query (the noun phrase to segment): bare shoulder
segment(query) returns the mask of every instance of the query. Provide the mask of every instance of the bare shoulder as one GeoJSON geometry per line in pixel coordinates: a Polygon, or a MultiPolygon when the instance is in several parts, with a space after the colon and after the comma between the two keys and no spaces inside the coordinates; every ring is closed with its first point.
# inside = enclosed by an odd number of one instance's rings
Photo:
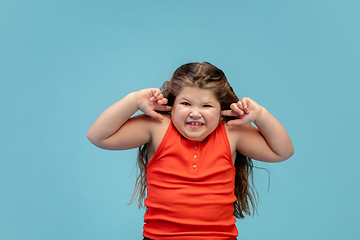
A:
{"type": "Polygon", "coordinates": [[[165,133],[168,127],[171,120],[170,119],[170,115],[168,115],[164,114],[162,120],[156,119],[147,115],[143,114],[141,114],[134,117],[133,117],[126,122],[126,125],[131,125],[130,129],[139,129],[142,131],[149,132],[150,136],[149,135],[150,139],[149,142],[154,140],[160,137],[162,140],[163,135],[162,132],[164,132],[165,133]]]}
{"type": "Polygon", "coordinates": [[[171,121],[170,115],[169,115],[164,114],[162,120],[160,120],[152,118],[152,119],[149,125],[150,129],[151,136],[151,140],[149,143],[148,150],[148,158],[151,159],[157,150],[161,142],[164,137],[167,130],[171,121]]]}
{"type": "Polygon", "coordinates": [[[252,135],[258,134],[258,132],[257,128],[256,128],[250,124],[242,125],[232,125],[230,126],[225,123],[225,127],[229,142],[232,153],[235,153],[236,150],[239,150],[239,143],[243,141],[245,139],[252,135]]]}
{"type": "Polygon", "coordinates": [[[242,125],[232,125],[230,126],[226,124],[228,123],[224,123],[225,127],[229,140],[230,142],[230,140],[234,141],[246,136],[247,134],[251,134],[253,132],[258,130],[250,124],[242,125]]]}
{"type": "Polygon", "coordinates": [[[258,128],[255,127],[250,124],[234,126],[228,126],[225,124],[229,140],[232,153],[233,155],[237,151],[243,155],[248,157],[252,159],[269,162],[274,162],[278,161],[278,157],[271,149],[263,136],[260,132],[258,128]]]}
{"type": "Polygon", "coordinates": [[[147,143],[150,143],[150,145],[157,143],[161,137],[159,137],[164,130],[166,131],[168,124],[170,118],[164,115],[164,120],[155,119],[144,114],[140,114],[131,118],[124,123],[113,135],[102,141],[102,143],[99,147],[106,149],[113,150],[120,150],[131,149],[139,147],[147,143]]]}

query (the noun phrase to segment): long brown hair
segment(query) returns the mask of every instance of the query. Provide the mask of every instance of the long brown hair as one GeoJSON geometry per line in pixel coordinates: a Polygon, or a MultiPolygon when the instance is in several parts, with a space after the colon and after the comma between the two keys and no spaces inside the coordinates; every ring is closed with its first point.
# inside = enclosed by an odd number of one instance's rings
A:
{"type": "MultiPolygon", "coordinates": [[[[181,66],[175,71],[170,81],[163,82],[162,91],[163,96],[168,99],[168,105],[172,106],[176,97],[184,87],[196,87],[209,90],[214,94],[220,103],[222,110],[230,109],[230,104],[238,101],[239,100],[228,82],[226,77],[222,70],[207,62],[201,63],[188,63],[181,66]]],[[[254,214],[257,210],[257,193],[253,185],[253,163],[251,159],[236,151],[236,156],[235,165],[236,171],[234,192],[238,200],[234,202],[234,216],[238,218],[244,218],[244,214],[249,215],[254,214]]],[[[147,143],[139,148],[139,151],[137,164],[139,168],[139,174],[137,178],[133,195],[130,203],[134,202],[136,197],[139,197],[139,207],[142,207],[146,192],[146,167],[148,162],[147,153],[147,143]]],[[[226,122],[232,119],[232,117],[223,116],[223,120],[226,122]]]]}

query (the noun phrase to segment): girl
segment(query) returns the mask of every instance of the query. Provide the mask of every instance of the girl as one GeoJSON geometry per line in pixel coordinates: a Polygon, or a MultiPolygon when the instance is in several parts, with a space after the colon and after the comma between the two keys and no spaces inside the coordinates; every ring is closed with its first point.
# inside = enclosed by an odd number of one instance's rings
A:
{"type": "Polygon", "coordinates": [[[142,205],[147,187],[147,196],[145,200],[146,212],[144,218],[144,239],[236,239],[238,234],[235,223],[235,217],[243,218],[245,214],[251,215],[251,210],[256,211],[253,191],[250,182],[252,171],[252,159],[269,162],[281,162],[292,156],[293,148],[290,138],[281,124],[264,108],[249,98],[243,98],[239,101],[222,71],[209,63],[187,63],[177,69],[169,82],[165,82],[161,90],[157,88],[144,89],[129,94],[103,112],[89,129],[88,138],[94,145],[104,149],[121,150],[140,147],[138,163],[140,171],[134,191],[140,194],[138,204],[142,205]],[[132,117],[140,109],[144,114],[132,117]],[[257,125],[252,127],[251,122],[257,125]]]}

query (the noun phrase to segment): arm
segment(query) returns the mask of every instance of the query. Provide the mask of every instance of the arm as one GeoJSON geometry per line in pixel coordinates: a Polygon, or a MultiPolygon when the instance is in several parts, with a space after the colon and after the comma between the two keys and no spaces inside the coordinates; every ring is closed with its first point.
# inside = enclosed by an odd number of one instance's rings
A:
{"type": "Polygon", "coordinates": [[[87,135],[88,139],[95,145],[101,148],[115,150],[121,150],[134,148],[142,145],[150,141],[151,137],[151,132],[148,124],[155,119],[162,119],[162,115],[156,112],[156,110],[165,111],[171,110],[171,107],[164,105],[167,103],[167,99],[162,96],[159,88],[152,88],[150,89],[145,89],[135,92],[130,93],[122,99],[111,106],[102,113],[96,120],[90,128],[87,135]],[[144,115],[142,115],[131,118],[131,116],[139,110],[140,110],[154,119],[149,118],[144,115]]]}
{"type": "Polygon", "coordinates": [[[235,116],[239,119],[229,121],[228,124],[237,135],[236,142],[236,149],[244,155],[257,160],[271,162],[278,162],[283,161],[289,158],[293,155],[294,151],[290,138],[284,128],[266,109],[259,105],[254,101],[248,98],[243,98],[239,102],[231,104],[231,110],[223,111],[223,115],[230,116],[235,116]],[[250,122],[254,122],[257,128],[250,125],[250,122]]]}

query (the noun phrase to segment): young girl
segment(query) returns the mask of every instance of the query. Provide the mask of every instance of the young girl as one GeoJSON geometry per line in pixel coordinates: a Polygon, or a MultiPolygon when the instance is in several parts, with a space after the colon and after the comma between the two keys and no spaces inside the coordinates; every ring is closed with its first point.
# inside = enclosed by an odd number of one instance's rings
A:
{"type": "Polygon", "coordinates": [[[144,218],[144,239],[236,239],[238,234],[235,223],[235,217],[241,218],[255,210],[255,203],[251,184],[252,162],[250,158],[268,162],[281,162],[293,155],[293,148],[290,138],[281,124],[264,108],[249,98],[243,98],[239,101],[222,71],[209,63],[186,63],[177,69],[169,82],[165,82],[162,89],[154,88],[140,90],[129,94],[103,112],[89,129],[88,138],[94,145],[104,149],[121,150],[139,147],[139,159],[140,172],[135,190],[140,194],[139,201],[141,205],[147,191],[145,202],[146,210],[144,218]],[[140,109],[144,114],[132,117],[140,109]],[[256,127],[252,126],[253,121],[256,127]]]}

